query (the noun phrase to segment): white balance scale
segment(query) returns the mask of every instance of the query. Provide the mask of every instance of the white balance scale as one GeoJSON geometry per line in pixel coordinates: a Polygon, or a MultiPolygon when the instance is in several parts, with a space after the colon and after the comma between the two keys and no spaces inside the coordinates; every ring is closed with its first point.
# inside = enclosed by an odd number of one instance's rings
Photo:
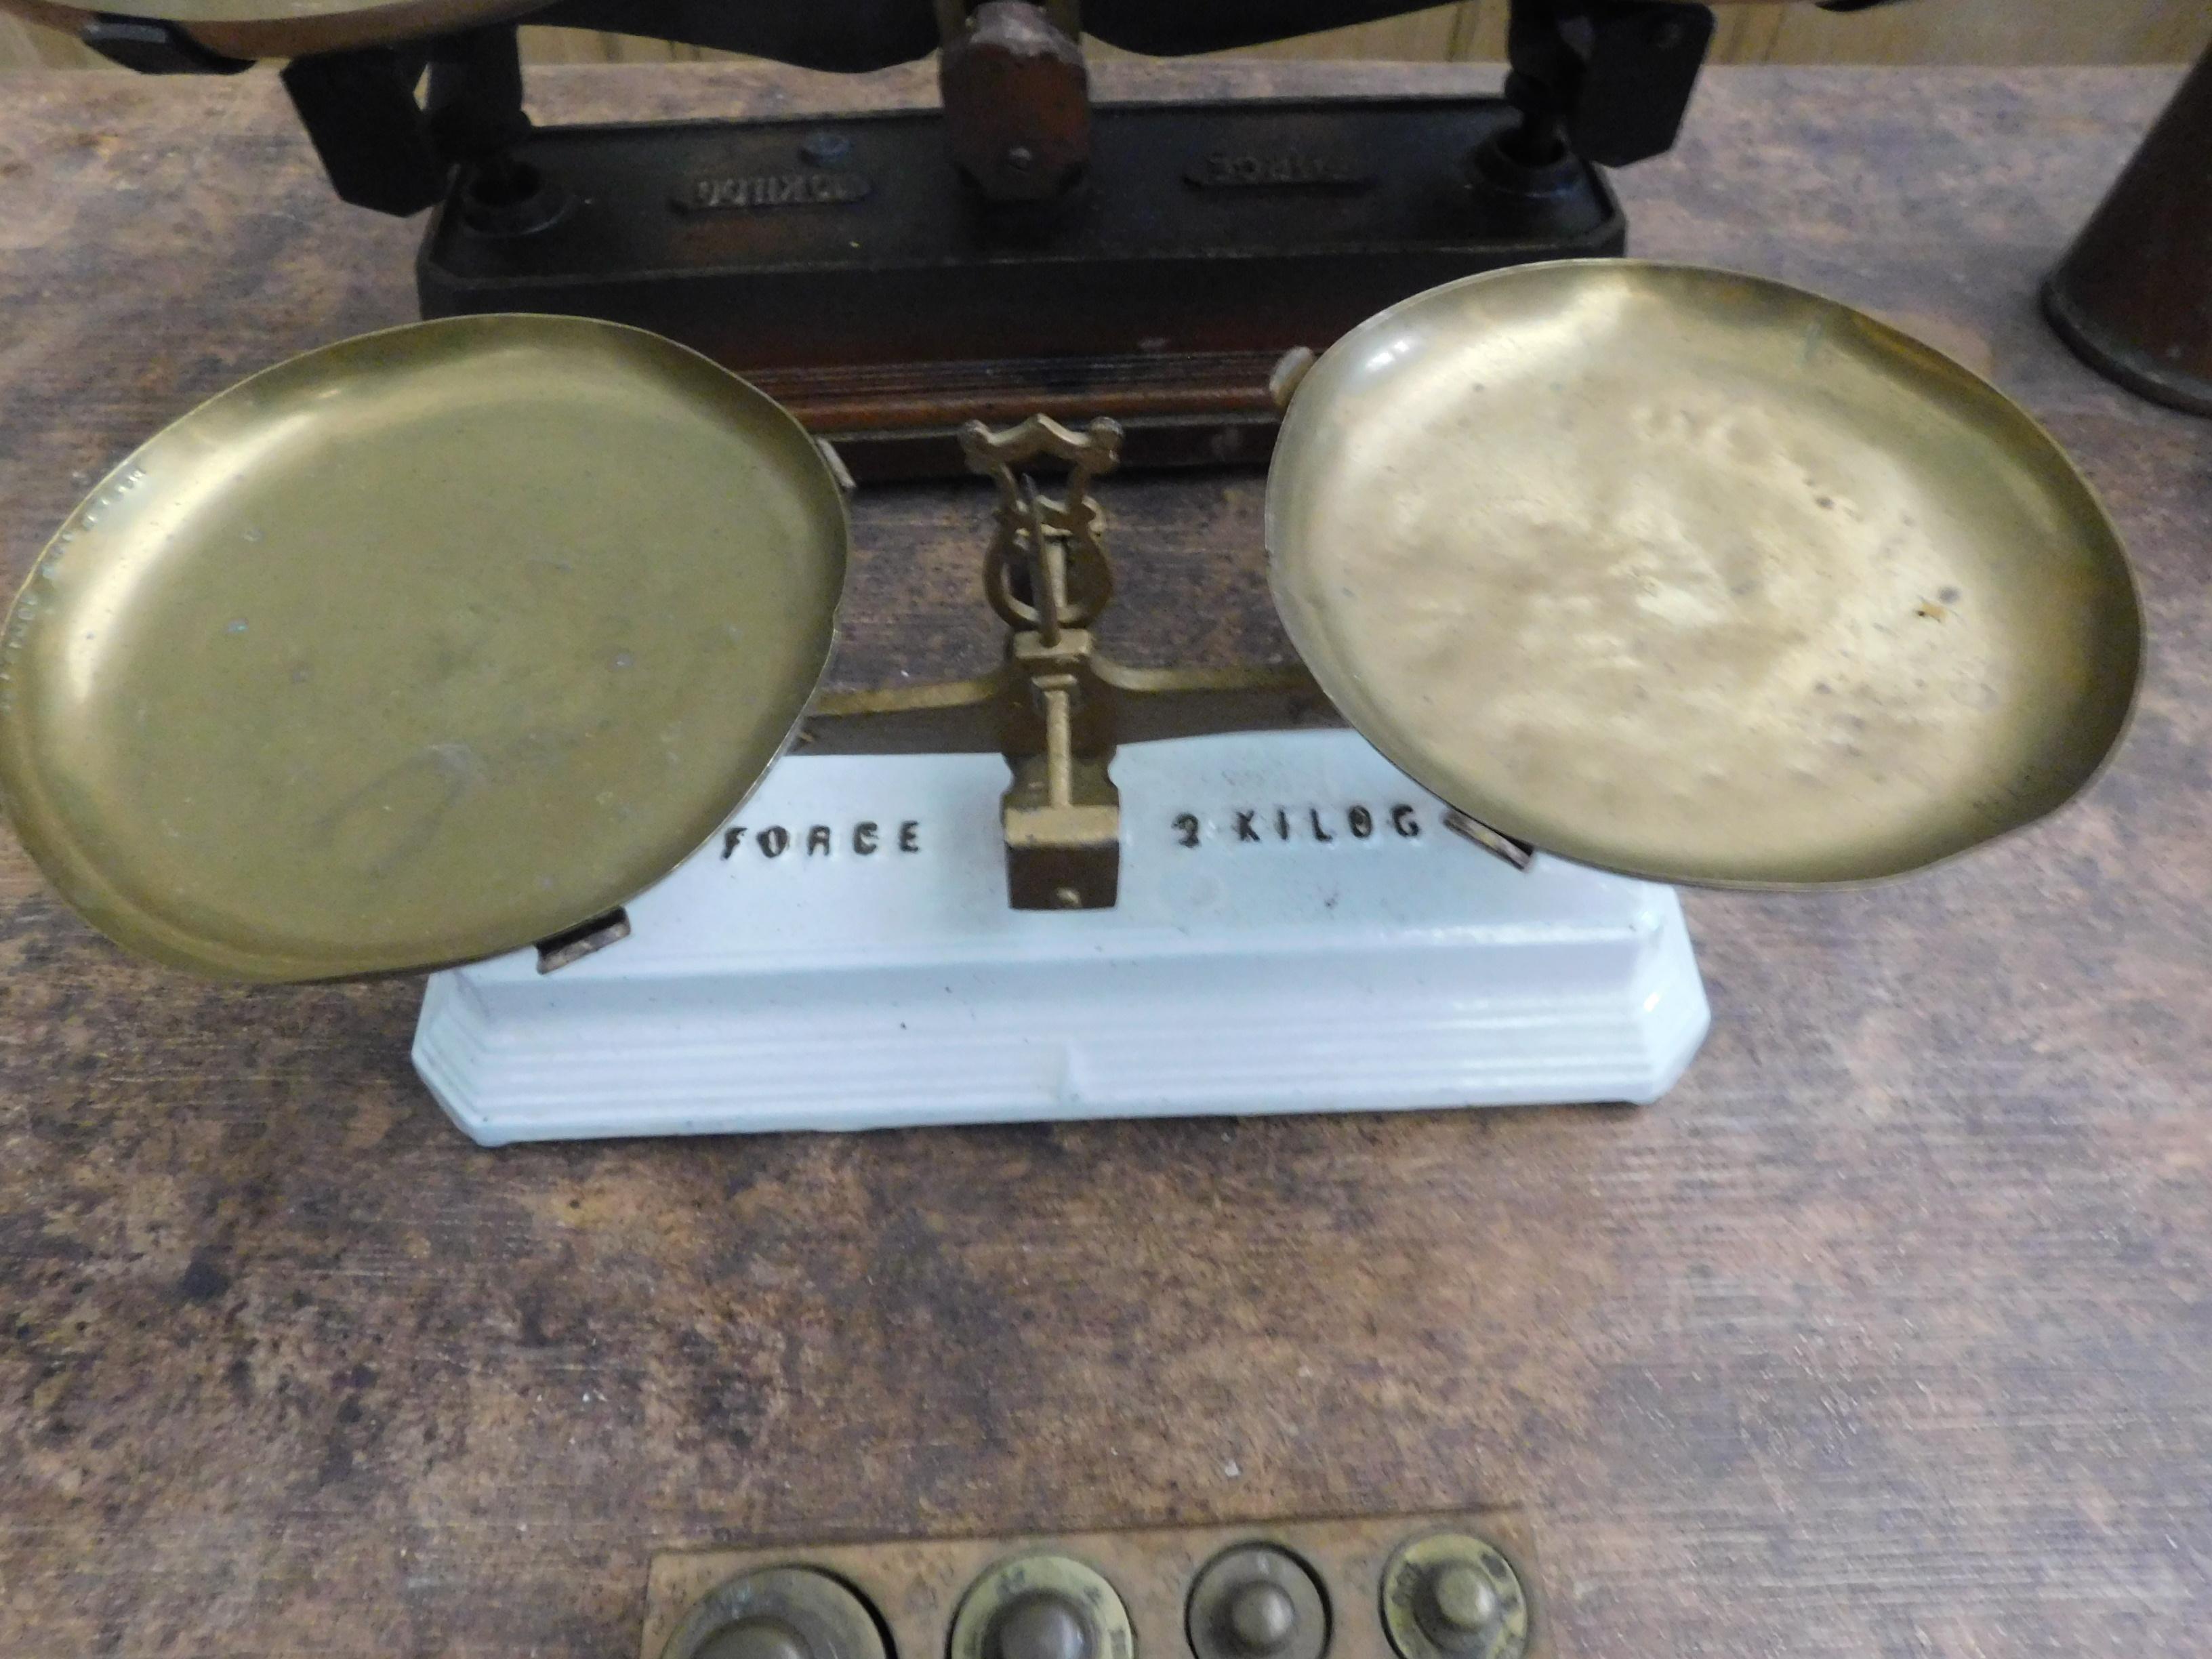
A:
{"type": "Polygon", "coordinates": [[[1707,1003],[1674,891],[1540,855],[1519,871],[1446,826],[1449,811],[1349,730],[1194,737],[1133,744],[1115,757],[1124,822],[1119,901],[1113,908],[1065,912],[1010,908],[998,824],[1008,768],[997,755],[792,756],[779,763],[722,834],[626,908],[629,937],[548,974],[531,948],[433,975],[414,1046],[416,1067],[454,1122],[477,1141],[1126,1116],[1654,1100],[1681,1075],[1708,1029],[1707,1003]]]}
{"type": "Polygon", "coordinates": [[[261,981],[432,971],[413,1052],[429,1091],[477,1141],[1657,1098],[1692,1060],[1710,1013],[1673,884],[1816,885],[1887,877],[1952,855],[2056,809],[2093,776],[2124,727],[2140,660],[2140,613],[2124,553],[2094,498],[2047,435],[1988,385],[1846,307],[1757,278],[1617,260],[1494,271],[1394,306],[1333,346],[1291,395],[1267,482],[1269,581],[1299,662],[1206,671],[1123,667],[1092,632],[1113,592],[1095,481],[1118,456],[1112,422],[963,433],[999,498],[981,589],[1006,630],[1000,668],[955,684],[823,693],[849,535],[835,461],[756,388],[642,331],[556,316],[452,318],[337,343],[255,375],[153,438],[107,477],[41,555],[0,640],[0,794],[27,848],[79,914],[118,941],[173,967],[261,981]]]}

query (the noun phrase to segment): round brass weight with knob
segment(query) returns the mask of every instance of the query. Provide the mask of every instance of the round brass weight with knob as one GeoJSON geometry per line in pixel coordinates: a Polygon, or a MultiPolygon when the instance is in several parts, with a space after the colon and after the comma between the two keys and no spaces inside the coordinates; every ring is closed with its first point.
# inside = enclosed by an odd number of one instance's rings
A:
{"type": "Polygon", "coordinates": [[[1070,1556],[1042,1554],[1015,1557],[994,1565],[970,1588],[956,1613],[950,1642],[950,1659],[1134,1659],[1134,1635],[1125,1606],[1110,1583],[1097,1571],[1070,1556]]]}
{"type": "Polygon", "coordinates": [[[790,1567],[752,1571],[725,1582],[693,1608],[661,1650],[660,1659],[887,1659],[886,1645],[875,1619],[860,1596],[838,1580],[813,1569],[790,1567]]]}
{"type": "Polygon", "coordinates": [[[1517,1571],[1499,1550],[1488,1541],[1468,1534],[1440,1533],[1418,1539],[1402,1547],[1385,1567],[1381,1609],[1391,1642],[1401,1659],[1518,1659],[1528,1650],[1531,1611],[1517,1571]]]}
{"type": "Polygon", "coordinates": [[[1322,1659],[1328,1641],[1328,1612],[1322,1591],[1311,1571],[1291,1553],[1269,1544],[1237,1547],[1216,1558],[1200,1573],[1190,1595],[1188,1618],[1188,1638],[1197,1659],[1322,1659]]]}

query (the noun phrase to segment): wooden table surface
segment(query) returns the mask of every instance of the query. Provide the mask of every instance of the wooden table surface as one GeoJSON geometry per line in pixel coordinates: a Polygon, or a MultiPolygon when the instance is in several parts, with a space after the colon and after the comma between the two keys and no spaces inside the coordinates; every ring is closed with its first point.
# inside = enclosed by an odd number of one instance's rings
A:
{"type": "MultiPolygon", "coordinates": [[[[1537,1526],[1561,1656],[2203,1655],[2212,1640],[2212,424],[2140,404],[2076,366],[2038,321],[2032,291],[2173,84],[2168,71],[1739,71],[1709,76],[1678,151],[1622,176],[1636,249],[1777,274],[1884,312],[1985,368],[2046,422],[2107,497],[2138,562],[2152,630],[2148,685],[2123,756],[2087,799],[2036,831],[1918,879],[1822,897],[1690,895],[1715,1028],[1688,1079],[1656,1108],[1179,1122],[477,1150],[446,1124],[409,1070],[418,984],[216,989],[125,959],[60,908],[9,841],[0,858],[0,1653],[616,1656],[634,1651],[648,1555],[671,1546],[1525,1503],[1537,1526]]],[[[306,347],[409,317],[416,229],[335,204],[270,76],[224,82],[20,76],[0,88],[0,562],[12,583],[85,486],[155,427],[242,374],[306,347]]],[[[1148,661],[1280,650],[1260,580],[1256,478],[1109,483],[1126,590],[1116,645],[1148,661]]],[[[948,486],[864,498],[842,683],[979,665],[995,647],[970,585],[985,495],[948,486]]],[[[921,96],[918,75],[862,82],[722,68],[544,73],[543,115],[763,111],[921,96]]],[[[1279,65],[1107,69],[1104,90],[1439,84],[1473,72],[1279,65]]]]}

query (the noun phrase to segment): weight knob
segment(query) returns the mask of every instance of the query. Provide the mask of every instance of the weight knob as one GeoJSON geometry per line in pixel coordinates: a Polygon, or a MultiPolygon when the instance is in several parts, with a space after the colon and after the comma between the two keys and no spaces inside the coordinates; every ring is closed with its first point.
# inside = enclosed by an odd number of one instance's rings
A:
{"type": "Polygon", "coordinates": [[[715,1632],[697,1650],[698,1659],[808,1659],[808,1644],[790,1626],[773,1619],[748,1619],[715,1632]]]}
{"type": "Polygon", "coordinates": [[[1325,1599],[1311,1571],[1295,1555],[1275,1546],[1257,1544],[1237,1547],[1216,1558],[1198,1575],[1189,1598],[1187,1624],[1190,1644],[1198,1659],[1321,1659],[1329,1639],[1325,1599]]]}
{"type": "Polygon", "coordinates": [[[785,1567],[750,1572],[724,1582],[692,1608],[661,1650],[660,1659],[888,1659],[877,1617],[854,1591],[826,1573],[807,1568],[785,1567]]]}
{"type": "Polygon", "coordinates": [[[1109,1583],[1092,1568],[1070,1556],[1042,1554],[1014,1557],[993,1565],[967,1591],[954,1617],[949,1659],[1134,1659],[1134,1636],[1125,1606],[1109,1583]]]}
{"type": "Polygon", "coordinates": [[[1444,1532],[1417,1539],[1401,1547],[1384,1570],[1382,1590],[1382,1618],[1399,1659],[1519,1659],[1529,1644],[1530,1608],[1518,1573],[1494,1544],[1470,1534],[1444,1532]]]}

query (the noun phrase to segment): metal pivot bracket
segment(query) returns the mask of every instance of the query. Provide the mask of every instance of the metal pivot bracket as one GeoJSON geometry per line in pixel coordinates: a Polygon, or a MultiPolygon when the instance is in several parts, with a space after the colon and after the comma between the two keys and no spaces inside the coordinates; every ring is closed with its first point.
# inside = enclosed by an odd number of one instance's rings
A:
{"type": "Polygon", "coordinates": [[[1674,143],[1716,23],[1710,7],[1685,0],[1514,0],[1509,14],[1507,96],[1522,113],[1520,129],[1492,141],[1492,157],[1526,171],[1527,188],[1549,188],[1543,174],[1571,153],[1606,166],[1626,166],[1664,152],[1674,143]]]}
{"type": "Polygon", "coordinates": [[[568,192],[512,153],[530,134],[515,27],[512,23],[487,25],[424,41],[365,47],[296,58],[281,72],[284,85],[338,197],[348,203],[402,217],[435,204],[454,187],[454,212],[471,230],[486,236],[517,236],[545,228],[572,206],[568,192]],[[417,87],[428,68],[427,97],[418,103],[417,87]]]}
{"type": "Polygon", "coordinates": [[[1239,665],[1220,670],[1136,669],[1116,663],[1099,647],[1092,629],[1113,596],[1113,576],[1104,543],[1105,514],[1091,486],[1116,465],[1122,432],[1114,421],[1095,420],[1080,433],[1039,414],[1002,431],[971,421],[959,434],[969,466],[998,485],[997,524],[982,566],[986,598],[1009,629],[1002,667],[975,679],[927,686],[821,694],[813,705],[801,740],[810,753],[1002,752],[1013,775],[1000,811],[1010,905],[1018,909],[1097,909],[1116,904],[1121,852],[1120,795],[1109,773],[1119,743],[1341,723],[1303,665],[1239,665]],[[1047,462],[1068,469],[1059,496],[1042,494],[1029,469],[1047,462]]]}
{"type": "Polygon", "coordinates": [[[1000,204],[1042,204],[1065,195],[1080,180],[1091,156],[1091,107],[1077,0],[936,0],[935,9],[940,36],[939,82],[946,138],[953,162],[988,202],[1000,204]]]}

